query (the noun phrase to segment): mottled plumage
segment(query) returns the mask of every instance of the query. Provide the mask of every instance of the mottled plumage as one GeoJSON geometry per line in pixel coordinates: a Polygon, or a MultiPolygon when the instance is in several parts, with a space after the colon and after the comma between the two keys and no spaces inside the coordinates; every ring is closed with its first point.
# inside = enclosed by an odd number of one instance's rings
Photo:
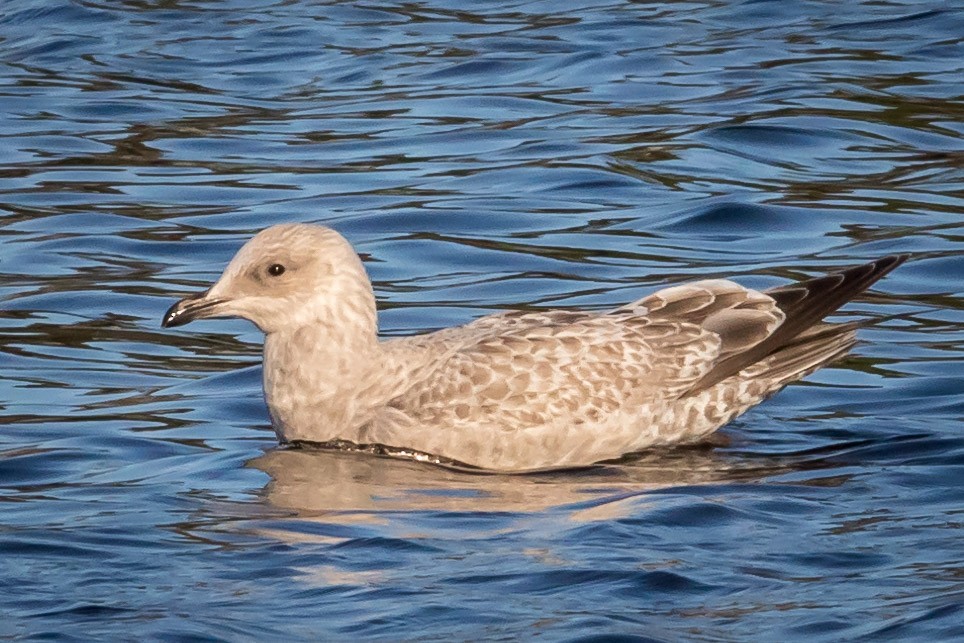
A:
{"type": "Polygon", "coordinates": [[[169,310],[163,325],[172,327],[199,317],[239,316],[250,320],[265,332],[264,391],[273,423],[280,441],[345,442],[433,454],[452,461],[490,469],[517,471],[590,464],[653,446],[699,440],[776,391],[846,353],[856,341],[854,324],[822,324],[821,320],[905,260],[905,256],[889,257],[839,273],[760,293],[726,280],[706,280],[668,288],[610,312],[549,311],[493,314],[466,325],[408,338],[378,340],[374,294],[361,263],[349,244],[332,229],[296,223],[269,228],[247,242],[209,291],[184,299],[169,310]]]}

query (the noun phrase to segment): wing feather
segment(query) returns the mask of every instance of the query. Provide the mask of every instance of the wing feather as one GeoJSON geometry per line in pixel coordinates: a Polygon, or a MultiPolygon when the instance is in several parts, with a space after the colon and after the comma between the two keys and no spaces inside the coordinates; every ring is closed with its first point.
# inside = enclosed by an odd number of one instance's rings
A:
{"type": "Polygon", "coordinates": [[[515,329],[485,336],[459,348],[423,380],[392,401],[392,405],[436,423],[484,422],[517,429],[564,422],[568,424],[597,423],[608,413],[643,404],[659,396],[687,389],[711,368],[721,346],[719,337],[691,323],[645,318],[631,313],[565,317],[543,316],[527,320],[517,319],[515,329]]]}
{"type": "Polygon", "coordinates": [[[698,393],[746,369],[760,377],[772,379],[775,386],[797,378],[849,349],[853,342],[852,328],[819,324],[822,319],[905,260],[901,255],[783,288],[759,292],[725,280],[708,280],[664,289],[606,314],[570,311],[512,312],[485,317],[465,326],[392,342],[400,348],[431,347],[435,356],[392,399],[390,406],[434,426],[483,425],[513,430],[562,424],[600,426],[606,414],[698,393]]]}
{"type": "Polygon", "coordinates": [[[773,301],[776,308],[780,310],[785,320],[761,341],[722,359],[694,386],[693,392],[704,390],[752,365],[790,343],[796,338],[818,324],[823,318],[832,313],[905,261],[908,255],[893,255],[836,273],[798,283],[790,286],[773,289],[761,294],[773,301]]]}

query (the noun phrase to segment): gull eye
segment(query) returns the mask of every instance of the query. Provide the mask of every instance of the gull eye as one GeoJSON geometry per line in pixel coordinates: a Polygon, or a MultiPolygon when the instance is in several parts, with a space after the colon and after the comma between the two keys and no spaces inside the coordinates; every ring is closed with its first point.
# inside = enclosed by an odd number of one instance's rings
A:
{"type": "Polygon", "coordinates": [[[272,276],[278,276],[282,275],[285,271],[285,266],[281,264],[276,263],[269,266],[268,270],[268,274],[272,276]]]}

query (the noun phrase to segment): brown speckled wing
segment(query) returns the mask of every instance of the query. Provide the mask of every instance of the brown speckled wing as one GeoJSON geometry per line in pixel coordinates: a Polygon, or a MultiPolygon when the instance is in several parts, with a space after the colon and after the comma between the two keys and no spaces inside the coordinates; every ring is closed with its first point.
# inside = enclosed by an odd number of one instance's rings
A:
{"type": "Polygon", "coordinates": [[[486,423],[513,429],[556,424],[599,423],[606,414],[645,403],[657,397],[686,389],[710,368],[721,344],[717,337],[690,323],[644,318],[632,312],[589,316],[583,313],[553,312],[499,316],[507,325],[489,322],[499,327],[468,343],[445,360],[432,374],[391,403],[431,424],[486,423]]]}
{"type": "MultiPolygon", "coordinates": [[[[483,318],[464,327],[447,329],[411,341],[434,355],[405,390],[393,397],[389,405],[422,425],[440,427],[487,426],[499,432],[551,427],[604,428],[608,416],[631,416],[638,410],[640,419],[656,423],[663,419],[645,415],[661,407],[666,414],[685,407],[683,401],[744,370],[759,391],[749,403],[845,353],[853,343],[852,327],[821,328],[819,320],[898,264],[898,259],[884,261],[764,294],[725,280],[709,280],[668,288],[606,314],[554,311],[535,313],[506,313],[483,318]]],[[[731,404],[733,414],[746,407],[731,404]]]]}

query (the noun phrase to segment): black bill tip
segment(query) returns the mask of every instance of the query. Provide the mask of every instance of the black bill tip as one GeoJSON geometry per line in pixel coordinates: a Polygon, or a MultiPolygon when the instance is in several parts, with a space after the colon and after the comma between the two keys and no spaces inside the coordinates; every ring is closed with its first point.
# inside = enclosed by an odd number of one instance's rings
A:
{"type": "Polygon", "coordinates": [[[169,308],[164,315],[161,322],[161,326],[164,328],[170,328],[180,326],[190,322],[190,317],[184,314],[184,309],[182,305],[183,301],[178,301],[169,308]]]}
{"type": "Polygon", "coordinates": [[[206,299],[207,292],[202,292],[181,299],[169,308],[162,317],[161,324],[162,328],[171,328],[184,325],[200,317],[204,317],[209,310],[221,302],[221,300],[211,299],[206,299]]]}

